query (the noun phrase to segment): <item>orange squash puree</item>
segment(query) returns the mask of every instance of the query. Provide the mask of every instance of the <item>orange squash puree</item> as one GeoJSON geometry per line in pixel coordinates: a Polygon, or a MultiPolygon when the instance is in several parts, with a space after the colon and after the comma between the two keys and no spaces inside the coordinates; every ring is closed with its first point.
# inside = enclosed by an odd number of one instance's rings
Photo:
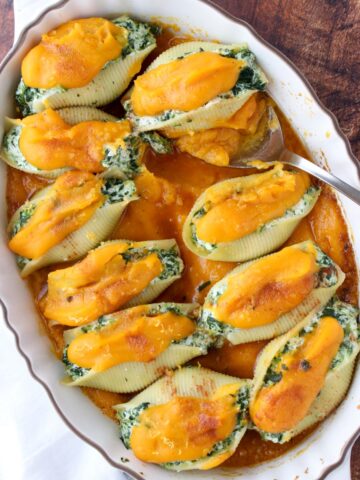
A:
{"type": "Polygon", "coordinates": [[[316,261],[316,251],[311,243],[306,250],[296,247],[287,247],[276,253],[256,261],[244,270],[229,278],[225,292],[221,295],[215,305],[208,304],[207,308],[211,311],[216,319],[231,325],[236,328],[251,328],[266,325],[275,321],[282,315],[295,308],[308,296],[315,286],[318,267],[316,261]]]}
{"type": "Polygon", "coordinates": [[[190,133],[179,137],[178,133],[167,128],[164,133],[169,137],[176,138],[175,142],[177,147],[180,151],[188,153],[211,164],[221,166],[225,166],[229,165],[231,159],[237,155],[246,141],[246,135],[255,133],[265,109],[266,104],[264,98],[258,94],[254,94],[250,98],[230,119],[219,122],[216,128],[190,133]]]}
{"type": "Polygon", "coordinates": [[[273,219],[281,217],[286,211],[297,203],[309,187],[310,179],[306,173],[300,172],[283,171],[281,165],[277,165],[273,170],[264,173],[255,178],[252,184],[244,188],[238,193],[234,192],[234,186],[224,186],[224,193],[219,189],[214,192],[208,192],[205,201],[211,202],[212,206],[205,215],[195,221],[196,232],[199,239],[211,243],[216,243],[236,241],[253,232],[259,227],[273,219]]]}
{"type": "Polygon", "coordinates": [[[82,325],[96,319],[102,315],[113,312],[142,292],[163,270],[163,266],[157,255],[153,253],[134,262],[126,263],[120,254],[130,247],[125,241],[120,243],[106,245],[90,252],[83,260],[68,268],[51,272],[48,277],[48,293],[43,302],[43,310],[46,317],[64,325],[73,326],[82,325]]]}
{"type": "Polygon", "coordinates": [[[166,350],[172,341],[181,339],[193,333],[195,326],[191,320],[185,316],[180,316],[170,312],[161,313],[157,315],[147,315],[147,307],[139,306],[119,313],[116,323],[111,324],[98,331],[89,332],[76,337],[70,344],[68,348],[68,357],[70,361],[84,368],[88,368],[100,372],[124,362],[149,362],[153,360],[166,350]]]}
{"type": "Polygon", "coordinates": [[[247,101],[233,116],[227,119],[222,120],[217,123],[217,127],[222,127],[239,130],[248,133],[255,133],[257,129],[260,120],[265,111],[266,107],[266,102],[264,96],[260,93],[254,93],[247,101]]]}
{"type": "Polygon", "coordinates": [[[179,137],[175,142],[180,151],[188,153],[207,162],[208,163],[219,166],[227,166],[232,158],[237,154],[241,147],[241,136],[240,132],[234,129],[226,128],[214,128],[179,137]]]}
{"type": "MultiPolygon", "coordinates": [[[[194,255],[185,248],[181,239],[182,224],[197,197],[209,186],[224,179],[249,174],[246,170],[216,167],[184,153],[176,152],[172,155],[161,156],[148,151],[146,161],[147,166],[156,177],[155,185],[151,188],[142,180],[142,199],[131,203],[114,233],[112,238],[129,238],[137,241],[158,239],[177,238],[185,266],[184,274],[162,294],[158,301],[203,302],[209,288],[235,267],[234,263],[219,262],[202,259],[194,255]]],[[[346,280],[338,293],[343,301],[358,304],[358,280],[355,259],[347,227],[336,199],[330,188],[323,186],[319,200],[309,216],[303,219],[288,242],[292,244],[307,240],[313,240],[337,262],[346,275],[346,280]]],[[[267,342],[252,344],[233,346],[225,345],[221,350],[212,350],[208,356],[198,359],[202,364],[216,371],[251,378],[257,353],[267,342]]],[[[263,441],[257,432],[248,430],[244,436],[238,449],[223,465],[231,467],[248,466],[278,457],[302,441],[308,432],[303,433],[283,445],[263,441]]],[[[7,167],[7,204],[9,217],[30,197],[51,181],[7,167]]],[[[132,396],[83,387],[83,391],[105,415],[115,420],[115,413],[112,406],[129,400],[132,396]]],[[[41,327],[51,340],[56,355],[61,358],[64,346],[63,337],[64,326],[51,323],[41,314],[41,327]]],[[[307,157],[307,152],[281,111],[277,109],[285,136],[286,147],[298,154],[307,157]]],[[[46,291],[47,274],[57,266],[38,271],[31,275],[29,281],[38,309],[42,313],[39,301],[46,291]]],[[[144,62],[148,65],[162,50],[193,38],[175,37],[168,29],[157,40],[158,46],[144,62]]],[[[111,113],[120,117],[119,102],[115,102],[111,113]]]]}
{"type": "Polygon", "coordinates": [[[109,146],[115,149],[124,145],[124,138],[131,133],[131,127],[129,121],[113,122],[92,121],[82,122],[74,126],[67,124],[56,111],[47,108],[44,112],[27,117],[21,121],[22,129],[19,141],[19,147],[26,160],[31,164],[40,169],[49,170],[66,167],[71,167],[96,173],[105,170],[101,163],[105,156],[105,147],[109,146]]]}
{"type": "Polygon", "coordinates": [[[281,369],[284,364],[286,369],[281,370],[282,378],[278,383],[270,386],[263,386],[250,404],[250,413],[252,420],[259,429],[272,433],[277,433],[292,429],[305,417],[311,405],[322,388],[331,362],[335,356],[344,337],[344,332],[338,321],[332,317],[323,317],[314,331],[305,336],[303,345],[295,351],[283,355],[281,362],[281,369]]]}
{"type": "Polygon", "coordinates": [[[32,217],[25,225],[9,242],[10,249],[17,254],[28,258],[35,259],[41,256],[54,246],[60,243],[63,239],[86,223],[102,203],[104,198],[101,189],[103,182],[90,173],[77,171],[71,171],[60,176],[49,189],[45,197],[37,206],[32,217]]]}
{"type": "Polygon", "coordinates": [[[198,52],[181,59],[175,60],[157,67],[137,77],[131,96],[132,107],[135,114],[144,116],[149,115],[156,115],[171,109],[183,111],[189,111],[200,107],[218,95],[228,91],[235,85],[244,62],[238,60],[225,57],[213,52],[198,52]]]}
{"type": "Polygon", "coordinates": [[[120,56],[122,50],[127,41],[127,31],[107,20],[102,18],[90,18],[70,21],[59,26],[48,33],[43,35],[40,43],[28,52],[22,63],[22,76],[26,85],[30,87],[47,89],[58,86],[66,88],[74,88],[86,86],[100,71],[108,61],[113,60],[120,56]]]}
{"type": "MultiPolygon", "coordinates": [[[[175,397],[166,404],[151,406],[141,413],[139,419],[139,424],[133,428],[130,438],[131,447],[134,453],[140,460],[155,463],[195,460],[206,456],[211,450],[215,443],[228,437],[233,431],[236,425],[236,418],[238,409],[235,403],[234,396],[230,394],[235,392],[240,387],[236,384],[231,391],[222,396],[207,399],[192,397],[175,397]]],[[[210,459],[212,464],[204,465],[204,469],[211,468],[224,461],[227,457],[218,459],[210,459]]]]}

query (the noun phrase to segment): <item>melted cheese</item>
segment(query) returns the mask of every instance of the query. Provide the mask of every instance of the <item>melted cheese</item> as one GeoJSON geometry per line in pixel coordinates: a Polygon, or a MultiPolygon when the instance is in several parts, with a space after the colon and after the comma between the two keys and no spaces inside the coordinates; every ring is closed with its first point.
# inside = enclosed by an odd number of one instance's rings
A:
{"type": "Polygon", "coordinates": [[[59,176],[54,184],[50,186],[46,195],[37,206],[34,213],[25,225],[9,242],[10,249],[17,254],[31,259],[35,259],[41,256],[87,222],[104,201],[104,197],[101,191],[103,184],[102,180],[87,172],[72,171],[59,176]]]}
{"type": "Polygon", "coordinates": [[[139,294],[149,285],[152,280],[161,274],[163,267],[156,253],[151,253],[147,256],[136,261],[126,262],[120,254],[129,248],[128,243],[119,243],[106,245],[90,252],[85,259],[71,267],[51,272],[48,277],[48,293],[44,302],[44,313],[46,317],[68,326],[75,326],[90,322],[104,314],[113,312],[139,294]]]}
{"type": "Polygon", "coordinates": [[[244,270],[229,278],[225,292],[220,296],[216,305],[209,307],[216,319],[223,321],[237,328],[251,328],[269,324],[275,321],[282,315],[298,306],[310,293],[315,286],[318,267],[316,261],[316,252],[311,243],[306,251],[297,247],[287,247],[277,253],[256,261],[244,270]]]}
{"type": "Polygon", "coordinates": [[[122,50],[127,41],[127,31],[107,20],[100,18],[89,18],[70,21],[43,35],[40,44],[33,48],[25,57],[22,63],[22,74],[25,84],[30,87],[47,89],[58,86],[66,88],[75,88],[85,86],[97,75],[107,62],[115,59],[120,56],[122,50]]]}
{"type": "Polygon", "coordinates": [[[19,147],[26,160],[31,164],[40,169],[47,170],[69,167],[97,173],[104,170],[102,163],[105,157],[105,148],[109,147],[115,150],[124,146],[124,138],[131,133],[131,127],[129,121],[113,122],[106,122],[96,121],[82,122],[74,126],[68,125],[57,112],[47,108],[44,112],[24,118],[21,123],[22,127],[19,142],[19,147]]]}
{"type": "Polygon", "coordinates": [[[216,243],[236,241],[255,231],[264,224],[276,218],[283,216],[287,210],[295,205],[301,198],[309,187],[310,179],[306,173],[281,170],[283,165],[277,165],[272,171],[259,175],[250,186],[237,193],[233,185],[225,185],[223,191],[209,192],[206,198],[212,204],[212,208],[202,217],[196,220],[196,233],[200,240],[216,244],[216,243]]]}
{"type": "Polygon", "coordinates": [[[92,369],[98,372],[103,371],[121,363],[130,362],[149,362],[153,360],[166,350],[172,341],[179,340],[191,334],[195,329],[194,323],[185,316],[180,316],[170,312],[163,313],[156,315],[147,315],[147,306],[140,306],[121,313],[118,320],[114,323],[99,330],[80,335],[71,342],[68,348],[68,357],[70,361],[82,367],[92,369]]]}
{"type": "MultiPolygon", "coordinates": [[[[166,404],[151,406],[141,413],[139,419],[140,423],[133,428],[130,439],[131,448],[136,456],[143,461],[157,463],[180,461],[190,461],[205,457],[212,449],[215,444],[229,436],[235,428],[238,409],[234,401],[234,394],[240,385],[232,384],[229,389],[224,389],[213,397],[208,399],[202,398],[176,396],[166,404]]],[[[224,455],[220,458],[209,458],[208,464],[203,465],[204,469],[213,468],[226,459],[230,455],[224,455]]]]}
{"type": "Polygon", "coordinates": [[[318,326],[315,330],[304,337],[304,344],[294,352],[284,354],[280,362],[282,378],[278,383],[261,389],[250,406],[251,418],[257,427],[267,432],[277,433],[292,429],[306,416],[313,402],[323,387],[328,370],[332,360],[335,356],[344,337],[344,332],[338,321],[332,317],[324,317],[320,321],[318,326]]]}
{"type": "Polygon", "coordinates": [[[220,94],[228,91],[235,85],[244,62],[222,56],[213,52],[200,52],[159,66],[137,77],[131,96],[132,107],[136,115],[157,115],[164,111],[173,109],[183,111],[189,111],[200,107],[220,94]]]}

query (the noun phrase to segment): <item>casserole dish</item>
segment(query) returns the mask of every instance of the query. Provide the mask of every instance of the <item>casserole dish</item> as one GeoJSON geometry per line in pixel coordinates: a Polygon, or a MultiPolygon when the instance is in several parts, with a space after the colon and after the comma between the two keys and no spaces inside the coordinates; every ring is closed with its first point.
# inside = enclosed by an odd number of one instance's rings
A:
{"type": "MultiPolygon", "coordinates": [[[[19,65],[24,54],[36,41],[41,33],[50,29],[59,23],[76,17],[97,15],[110,16],[126,11],[142,19],[156,17],[165,22],[179,24],[185,32],[194,27],[200,30],[201,37],[217,38],[223,42],[244,41],[248,42],[270,80],[269,91],[282,108],[300,136],[306,136],[309,131],[313,134],[307,138],[307,144],[314,159],[320,163],[328,162],[330,168],[334,173],[351,182],[359,185],[355,160],[335,121],[319,104],[316,98],[294,67],[260,39],[244,24],[235,22],[221,15],[212,7],[200,1],[186,0],[179,5],[175,0],[165,2],[158,0],[150,2],[144,0],[115,2],[111,0],[104,1],[101,7],[93,0],[85,4],[79,0],[71,0],[61,3],[45,13],[29,30],[24,32],[16,46],[5,60],[1,69],[2,97],[0,102],[2,115],[14,115],[13,95],[18,79],[19,65]]],[[[64,389],[59,383],[63,370],[52,354],[47,337],[39,335],[36,314],[31,297],[18,276],[15,261],[6,247],[6,211],[4,201],[0,213],[1,222],[0,243],[0,294],[10,327],[18,334],[20,351],[29,359],[33,374],[43,383],[64,418],[75,431],[101,451],[111,463],[139,478],[155,479],[176,478],[176,474],[161,471],[155,466],[142,464],[123,448],[117,438],[116,427],[110,420],[100,416],[94,407],[80,392],[64,389]],[[123,464],[121,457],[130,460],[123,464]]],[[[355,376],[351,389],[341,407],[311,436],[294,450],[274,461],[250,469],[232,470],[218,470],[210,473],[200,472],[183,473],[183,478],[208,478],[219,479],[226,475],[245,475],[249,478],[261,478],[265,475],[279,479],[298,478],[320,478],[341,458],[343,450],[355,434],[360,421],[359,401],[355,394],[359,388],[360,378],[355,376]]],[[[358,212],[351,202],[345,199],[343,205],[349,224],[354,232],[354,247],[356,252],[360,252],[360,244],[358,212]]],[[[4,199],[5,185],[4,166],[0,166],[3,174],[0,181],[0,189],[4,199]]]]}

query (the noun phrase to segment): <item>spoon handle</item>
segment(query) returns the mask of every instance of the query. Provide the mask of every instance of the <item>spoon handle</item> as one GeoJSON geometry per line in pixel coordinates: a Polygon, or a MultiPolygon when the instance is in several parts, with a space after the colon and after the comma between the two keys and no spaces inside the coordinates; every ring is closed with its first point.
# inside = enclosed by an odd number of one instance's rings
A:
{"type": "Polygon", "coordinates": [[[360,205],[360,190],[352,186],[315,164],[309,161],[298,155],[291,152],[287,152],[281,160],[282,162],[287,164],[292,165],[316,177],[334,188],[346,196],[359,205],[360,205]]]}

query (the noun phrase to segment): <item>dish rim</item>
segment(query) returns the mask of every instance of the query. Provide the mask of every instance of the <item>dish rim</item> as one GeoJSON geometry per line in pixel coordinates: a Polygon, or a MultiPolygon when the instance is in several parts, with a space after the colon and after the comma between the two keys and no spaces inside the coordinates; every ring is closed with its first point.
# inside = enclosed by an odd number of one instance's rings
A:
{"type": "MultiPolygon", "coordinates": [[[[219,14],[244,27],[250,31],[259,41],[288,64],[302,80],[314,98],[320,108],[331,120],[335,130],[339,137],[343,142],[349,156],[357,170],[358,177],[360,180],[360,163],[352,151],[350,142],[341,128],[338,120],[334,113],[324,105],[318,96],[314,88],[306,77],[296,65],[283,53],[277,48],[267,41],[246,21],[237,17],[228,11],[223,7],[213,2],[213,0],[192,0],[206,5],[214,10],[219,14]]],[[[30,374],[45,390],[57,413],[71,431],[95,449],[114,467],[130,475],[137,480],[144,480],[144,478],[131,469],[120,463],[113,461],[103,448],[90,438],[80,432],[66,417],[57,403],[48,385],[39,377],[35,373],[30,359],[20,346],[20,338],[18,333],[9,320],[8,312],[5,301],[0,296],[0,305],[6,325],[13,334],[15,338],[16,348],[25,361],[30,374]]],[[[60,9],[71,0],[61,0],[44,9],[34,20],[22,28],[16,40],[4,58],[0,63],[0,75],[4,69],[26,39],[28,32],[35,26],[50,12],[60,9]]],[[[360,434],[360,426],[353,435],[346,442],[341,449],[339,459],[324,469],[316,480],[324,480],[330,472],[334,470],[342,464],[348,451],[360,434]]]]}

